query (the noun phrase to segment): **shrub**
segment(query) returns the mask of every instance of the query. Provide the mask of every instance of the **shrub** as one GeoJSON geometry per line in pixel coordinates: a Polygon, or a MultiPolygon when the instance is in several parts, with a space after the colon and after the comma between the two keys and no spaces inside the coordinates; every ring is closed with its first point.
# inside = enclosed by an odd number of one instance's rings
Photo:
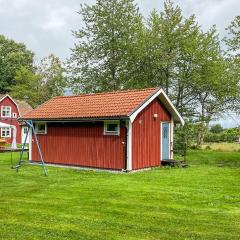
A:
{"type": "Polygon", "coordinates": [[[210,131],[205,135],[204,140],[206,142],[236,142],[238,139],[240,135],[240,129],[238,128],[229,128],[231,129],[227,129],[219,133],[214,133],[210,131]]]}
{"type": "Polygon", "coordinates": [[[216,125],[212,125],[210,129],[210,132],[215,133],[221,133],[223,130],[222,126],[219,124],[214,124],[216,125]]]}

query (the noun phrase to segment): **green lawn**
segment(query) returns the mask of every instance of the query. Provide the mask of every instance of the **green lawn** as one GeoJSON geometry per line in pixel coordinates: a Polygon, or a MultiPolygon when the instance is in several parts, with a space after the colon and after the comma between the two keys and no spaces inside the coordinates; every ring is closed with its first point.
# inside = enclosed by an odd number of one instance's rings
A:
{"type": "MultiPolygon", "coordinates": [[[[240,239],[240,153],[204,151],[190,151],[189,160],[190,168],[159,168],[149,171],[127,174],[120,174],[105,172],[83,171],[52,167],[47,167],[48,177],[43,177],[41,166],[24,165],[18,173],[10,168],[10,153],[0,154],[0,239],[52,239],[172,239],[232,239],[240,239]]],[[[16,162],[19,155],[14,153],[14,161],[16,162]]]]}

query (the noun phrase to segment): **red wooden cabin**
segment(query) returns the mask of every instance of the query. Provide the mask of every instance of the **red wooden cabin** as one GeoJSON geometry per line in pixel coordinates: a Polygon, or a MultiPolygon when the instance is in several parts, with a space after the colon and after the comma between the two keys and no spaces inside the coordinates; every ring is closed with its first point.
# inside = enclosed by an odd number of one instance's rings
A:
{"type": "Polygon", "coordinates": [[[6,94],[0,94],[0,123],[3,123],[8,125],[8,127],[4,127],[0,128],[0,135],[1,139],[4,139],[7,143],[11,143],[12,141],[12,130],[11,126],[15,126],[16,128],[16,142],[20,144],[24,138],[26,133],[26,127],[23,125],[19,124],[18,119],[21,116],[26,114],[32,110],[32,108],[29,104],[24,101],[15,100],[8,95],[6,94]]]}
{"type": "MultiPolygon", "coordinates": [[[[139,169],[157,166],[161,164],[162,159],[172,159],[173,127],[174,122],[184,124],[183,120],[169,99],[161,88],[151,88],[149,89],[120,91],[105,93],[91,94],[87,94],[76,96],[70,96],[56,97],[47,102],[23,117],[22,120],[31,120],[34,122],[43,157],[47,163],[116,170],[125,170],[129,171],[139,169]]],[[[30,145],[30,160],[39,161],[39,156],[35,142],[32,140],[30,145]]]]}

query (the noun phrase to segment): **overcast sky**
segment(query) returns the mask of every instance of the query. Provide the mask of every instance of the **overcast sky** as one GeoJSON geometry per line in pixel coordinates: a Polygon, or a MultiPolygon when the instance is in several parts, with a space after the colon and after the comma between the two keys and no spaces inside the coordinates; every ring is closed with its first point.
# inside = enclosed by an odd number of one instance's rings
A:
{"type": "MultiPolygon", "coordinates": [[[[73,47],[74,41],[71,30],[79,29],[83,24],[77,12],[79,9],[79,3],[86,3],[91,4],[95,2],[94,0],[0,0],[0,33],[17,41],[24,42],[36,55],[36,61],[52,53],[58,56],[63,60],[69,56],[71,47],[73,47]]],[[[188,16],[195,14],[199,23],[204,30],[208,30],[215,23],[222,38],[225,33],[225,29],[233,18],[240,13],[240,0],[174,0],[182,8],[184,16],[188,16]]],[[[163,0],[135,0],[145,18],[153,8],[160,10],[163,8],[163,0]]],[[[237,118],[231,119],[227,118],[226,125],[231,126],[236,124],[237,118]]]]}
{"type": "MultiPolygon", "coordinates": [[[[36,59],[39,59],[52,53],[64,59],[69,56],[71,47],[73,46],[74,40],[71,33],[71,30],[75,30],[82,26],[81,19],[77,13],[79,9],[79,4],[84,2],[90,4],[94,3],[94,0],[0,0],[0,34],[4,34],[8,37],[25,43],[29,49],[33,50],[36,54],[36,59]]],[[[225,34],[224,29],[237,14],[239,14],[240,8],[240,0],[174,0],[182,9],[185,16],[195,14],[199,22],[205,30],[209,29],[215,23],[222,36],[225,34]]],[[[140,8],[141,13],[146,17],[153,8],[160,10],[163,8],[163,0],[136,0],[140,8]]]]}

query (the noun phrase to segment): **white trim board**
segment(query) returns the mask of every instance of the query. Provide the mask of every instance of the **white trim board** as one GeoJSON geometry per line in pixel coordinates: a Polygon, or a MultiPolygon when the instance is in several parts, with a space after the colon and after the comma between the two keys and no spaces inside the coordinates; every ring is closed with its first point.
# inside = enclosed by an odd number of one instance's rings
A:
{"type": "Polygon", "coordinates": [[[167,96],[163,89],[160,89],[154,94],[145,102],[138,108],[129,116],[131,122],[133,122],[139,113],[145,108],[155,99],[158,97],[166,108],[170,113],[172,115],[174,122],[179,122],[183,125],[184,125],[184,121],[183,119],[177,110],[174,106],[171,101],[167,96]]]}
{"type": "Polygon", "coordinates": [[[32,160],[32,144],[33,146],[32,139],[32,128],[29,128],[29,160],[28,158],[29,161],[32,160]]]}
{"type": "Polygon", "coordinates": [[[132,123],[131,121],[127,121],[126,123],[127,133],[127,171],[131,171],[132,169],[132,123]]]}
{"type": "Polygon", "coordinates": [[[171,116],[170,130],[171,128],[170,132],[171,130],[170,139],[170,149],[171,147],[170,152],[170,159],[173,159],[173,146],[174,136],[173,138],[174,132],[174,122],[172,117],[171,116]]]}

